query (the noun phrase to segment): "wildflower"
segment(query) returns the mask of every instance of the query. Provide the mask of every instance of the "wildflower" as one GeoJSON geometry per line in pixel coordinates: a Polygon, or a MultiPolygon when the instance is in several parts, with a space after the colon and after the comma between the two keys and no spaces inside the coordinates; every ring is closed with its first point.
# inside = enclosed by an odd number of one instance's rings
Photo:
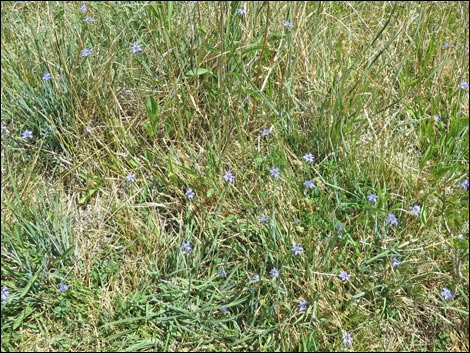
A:
{"type": "Polygon", "coordinates": [[[93,50],[91,49],[85,48],[87,49],[83,49],[81,52],[81,56],[86,57],[90,56],[91,55],[93,50]]]}
{"type": "Polygon", "coordinates": [[[446,288],[443,288],[441,292],[441,296],[446,300],[450,300],[453,299],[453,296],[450,290],[446,288]]]}
{"type": "Polygon", "coordinates": [[[223,313],[227,313],[229,312],[229,308],[228,305],[223,305],[225,306],[222,306],[219,310],[223,312],[223,313]]]}
{"type": "Polygon", "coordinates": [[[451,43],[447,43],[447,42],[443,44],[442,47],[444,49],[451,47],[453,45],[451,43]]]}
{"type": "Polygon", "coordinates": [[[291,249],[291,251],[293,251],[295,256],[301,255],[303,251],[303,250],[302,246],[294,244],[293,245],[291,249]]]}
{"type": "Polygon", "coordinates": [[[273,276],[276,277],[280,276],[279,275],[279,273],[277,269],[276,268],[272,268],[269,273],[273,276]]]}
{"type": "Polygon", "coordinates": [[[185,191],[185,196],[189,199],[193,199],[195,196],[195,192],[190,188],[191,189],[187,189],[186,193],[185,191]]]}
{"type": "Polygon", "coordinates": [[[242,8],[237,8],[236,11],[236,13],[242,16],[246,15],[246,9],[242,8]]]}
{"type": "Polygon", "coordinates": [[[353,339],[351,334],[347,332],[345,332],[344,334],[343,332],[342,338],[343,344],[348,347],[351,346],[352,342],[353,339]]]}
{"type": "Polygon", "coordinates": [[[231,171],[227,171],[223,177],[223,179],[232,184],[234,183],[235,176],[233,175],[231,171]]]}
{"type": "Polygon", "coordinates": [[[69,289],[69,286],[68,285],[63,283],[64,282],[60,282],[59,285],[59,289],[58,287],[59,292],[63,293],[64,292],[69,289]]]}
{"type": "Polygon", "coordinates": [[[396,259],[397,258],[393,258],[391,259],[392,265],[395,267],[397,267],[401,266],[401,262],[396,259]]]}
{"type": "Polygon", "coordinates": [[[227,275],[226,271],[222,268],[220,272],[220,277],[225,278],[227,277],[227,275]]]}
{"type": "Polygon", "coordinates": [[[386,222],[390,225],[394,226],[398,225],[398,220],[396,216],[392,213],[389,213],[387,219],[386,217],[386,222]]]}
{"type": "Polygon", "coordinates": [[[276,179],[278,179],[280,176],[280,172],[278,168],[274,167],[270,169],[270,175],[276,179]]]}
{"type": "Polygon", "coordinates": [[[288,21],[290,20],[285,20],[287,21],[284,21],[283,26],[284,24],[284,27],[288,28],[292,28],[293,26],[292,22],[288,21]]]}
{"type": "Polygon", "coordinates": [[[303,300],[300,300],[298,306],[300,311],[304,311],[306,310],[308,305],[307,301],[303,300]]]}
{"type": "Polygon", "coordinates": [[[412,205],[414,206],[410,207],[410,211],[413,215],[418,216],[420,215],[420,206],[418,205],[412,205]]]}
{"type": "Polygon", "coordinates": [[[82,13],[86,13],[88,9],[86,5],[82,5],[80,6],[80,10],[82,13]]]}
{"type": "Polygon", "coordinates": [[[296,218],[294,218],[294,222],[295,224],[299,224],[300,223],[300,219],[296,218]]]}
{"type": "Polygon", "coordinates": [[[367,198],[370,201],[374,201],[372,202],[376,203],[378,199],[378,196],[374,194],[372,194],[372,193],[368,195],[367,198]]]}
{"type": "Polygon", "coordinates": [[[441,119],[440,115],[437,115],[437,114],[433,116],[435,122],[437,122],[441,121],[441,119]]]}
{"type": "Polygon", "coordinates": [[[335,228],[338,233],[342,233],[344,231],[344,227],[340,224],[337,224],[335,228]]]}
{"type": "Polygon", "coordinates": [[[3,133],[4,132],[8,132],[8,129],[6,125],[2,124],[1,125],[1,132],[3,133]]]}
{"type": "Polygon", "coordinates": [[[87,133],[91,133],[92,131],[92,130],[91,126],[86,126],[85,130],[86,130],[87,133]]]}
{"type": "Polygon", "coordinates": [[[303,185],[308,189],[311,189],[315,188],[315,184],[314,184],[313,180],[306,180],[303,185]]]}
{"type": "Polygon", "coordinates": [[[25,130],[22,134],[21,138],[22,137],[24,139],[32,139],[33,137],[32,131],[28,130],[25,130]]]}
{"type": "Polygon", "coordinates": [[[314,154],[308,153],[303,156],[303,159],[308,163],[313,163],[315,159],[316,158],[312,155],[314,154]]]}
{"type": "Polygon", "coordinates": [[[192,247],[190,245],[190,241],[188,240],[187,242],[183,242],[182,246],[181,247],[183,251],[184,249],[187,253],[191,253],[192,251],[192,247]]]}
{"type": "Polygon", "coordinates": [[[129,173],[131,174],[127,175],[126,180],[129,182],[134,182],[136,179],[136,175],[133,173],[129,173]]]}
{"type": "Polygon", "coordinates": [[[5,304],[7,300],[9,295],[10,295],[9,288],[7,286],[3,286],[1,289],[1,303],[4,304],[5,304]]]}
{"type": "Polygon", "coordinates": [[[142,51],[142,49],[141,45],[140,45],[136,43],[134,43],[131,47],[132,54],[133,52],[134,54],[142,51]]]}
{"type": "Polygon", "coordinates": [[[263,215],[259,217],[259,221],[262,223],[265,223],[269,221],[269,217],[268,217],[264,215],[263,215]]]}
{"type": "Polygon", "coordinates": [[[347,271],[345,271],[341,272],[338,276],[340,277],[343,282],[346,282],[350,280],[350,276],[347,271]]]}
{"type": "Polygon", "coordinates": [[[84,21],[90,23],[95,21],[93,18],[89,17],[85,17],[84,21]]]}
{"type": "Polygon", "coordinates": [[[44,74],[42,78],[44,81],[47,81],[51,79],[52,77],[52,75],[48,72],[44,74]]]}
{"type": "Polygon", "coordinates": [[[467,179],[465,180],[460,184],[462,188],[463,188],[468,191],[469,187],[469,180],[467,179]]]}
{"type": "Polygon", "coordinates": [[[464,81],[462,81],[459,85],[460,88],[464,90],[465,90],[469,89],[469,85],[468,82],[464,81]]]}
{"type": "Polygon", "coordinates": [[[271,130],[267,128],[263,128],[261,135],[264,136],[270,136],[271,132],[271,130]]]}
{"type": "Polygon", "coordinates": [[[260,276],[257,274],[256,274],[252,277],[252,281],[259,281],[260,280],[260,276]]]}

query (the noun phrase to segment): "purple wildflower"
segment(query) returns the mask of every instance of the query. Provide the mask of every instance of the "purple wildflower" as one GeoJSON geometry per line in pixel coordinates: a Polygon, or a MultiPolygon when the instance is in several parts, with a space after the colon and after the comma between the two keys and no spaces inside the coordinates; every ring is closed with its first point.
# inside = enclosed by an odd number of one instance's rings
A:
{"type": "Polygon", "coordinates": [[[195,196],[195,192],[190,188],[191,189],[187,189],[186,193],[185,191],[185,196],[189,199],[193,199],[195,196]]]}
{"type": "Polygon", "coordinates": [[[86,57],[90,56],[92,54],[93,50],[88,48],[84,49],[81,52],[81,56],[86,57]]]}
{"type": "Polygon", "coordinates": [[[291,251],[293,251],[295,256],[298,256],[302,254],[303,250],[302,246],[294,244],[293,245],[291,249],[291,251]]]}
{"type": "Polygon", "coordinates": [[[270,175],[276,179],[278,179],[280,176],[280,170],[278,168],[274,167],[272,167],[270,171],[270,175]]]}
{"type": "Polygon", "coordinates": [[[303,300],[300,300],[298,305],[299,309],[299,311],[304,311],[306,310],[308,305],[307,301],[303,300]]]}
{"type": "Polygon", "coordinates": [[[344,332],[342,336],[342,340],[343,344],[347,347],[350,347],[352,345],[352,341],[353,339],[351,334],[347,332],[344,332]]]}
{"type": "Polygon", "coordinates": [[[338,275],[340,279],[344,282],[346,282],[350,280],[350,276],[347,271],[344,271],[342,272],[338,275]]]}
{"type": "Polygon", "coordinates": [[[131,47],[132,54],[133,53],[135,54],[142,51],[142,49],[141,45],[140,45],[136,43],[134,43],[131,47]]]}
{"type": "Polygon", "coordinates": [[[63,293],[64,292],[68,290],[69,288],[69,286],[68,285],[63,283],[64,282],[60,282],[58,287],[59,292],[63,293]]]}
{"type": "Polygon", "coordinates": [[[308,153],[303,156],[303,159],[308,163],[313,163],[315,160],[315,158],[313,154],[312,153],[308,153]]]}
{"type": "Polygon", "coordinates": [[[393,226],[397,226],[398,224],[398,220],[396,216],[392,213],[389,213],[387,219],[386,217],[386,221],[389,225],[393,226]]]}
{"type": "Polygon", "coordinates": [[[32,139],[33,137],[32,131],[28,130],[25,130],[22,134],[21,138],[22,137],[24,139],[32,139]]]}
{"type": "Polygon", "coordinates": [[[453,296],[450,290],[446,288],[443,288],[441,292],[441,297],[442,295],[445,300],[449,300],[453,299],[453,296]]]}
{"type": "Polygon", "coordinates": [[[227,171],[223,177],[223,179],[231,184],[235,183],[234,182],[235,177],[232,173],[231,171],[227,171]]]}
{"type": "Polygon", "coordinates": [[[411,207],[410,208],[411,215],[412,214],[416,216],[419,216],[420,214],[421,209],[420,206],[415,204],[411,207]]]}

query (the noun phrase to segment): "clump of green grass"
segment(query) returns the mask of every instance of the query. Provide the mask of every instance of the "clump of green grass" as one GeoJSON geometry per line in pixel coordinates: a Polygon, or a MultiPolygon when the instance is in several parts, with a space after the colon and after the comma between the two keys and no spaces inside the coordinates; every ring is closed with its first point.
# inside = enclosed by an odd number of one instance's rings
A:
{"type": "Polygon", "coordinates": [[[468,351],[468,189],[468,98],[468,70],[468,3],[413,3],[163,2],[89,3],[12,2],[2,4],[2,350],[36,350],[197,351],[358,350],[468,351]],[[316,158],[311,164],[302,157],[310,152],[316,158]],[[386,222],[391,213],[397,217],[397,225],[386,222]],[[31,131],[32,139],[22,137],[25,130],[31,131]],[[235,179],[223,178],[229,170],[235,179]]]}

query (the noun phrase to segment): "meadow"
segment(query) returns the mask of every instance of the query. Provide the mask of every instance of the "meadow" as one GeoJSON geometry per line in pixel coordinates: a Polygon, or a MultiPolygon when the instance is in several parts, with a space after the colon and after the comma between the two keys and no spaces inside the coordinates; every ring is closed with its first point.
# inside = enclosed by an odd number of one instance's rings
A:
{"type": "Polygon", "coordinates": [[[62,2],[1,1],[1,351],[469,351],[469,6],[467,2],[254,2],[233,1],[62,2]]]}

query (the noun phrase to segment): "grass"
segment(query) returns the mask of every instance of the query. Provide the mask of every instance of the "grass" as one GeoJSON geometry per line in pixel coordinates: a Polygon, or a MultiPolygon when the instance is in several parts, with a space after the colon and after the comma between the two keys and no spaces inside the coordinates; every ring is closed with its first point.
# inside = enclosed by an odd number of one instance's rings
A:
{"type": "Polygon", "coordinates": [[[468,191],[460,184],[468,178],[469,143],[468,90],[458,85],[468,81],[468,4],[463,2],[230,2],[87,2],[87,13],[75,2],[1,2],[2,197],[1,248],[2,304],[1,351],[251,351],[468,351],[468,268],[468,191]],[[222,179],[227,170],[236,176],[233,185],[222,179]],[[390,212],[399,219],[396,227],[385,222],[390,212]],[[353,337],[350,347],[341,340],[346,331],[353,337]],[[301,158],[309,152],[316,157],[311,165],[301,158]],[[440,293],[447,287],[454,297],[447,301],[440,293]],[[292,244],[302,245],[303,253],[295,257],[292,244]],[[272,167],[280,168],[279,180],[269,175],[272,167]],[[419,217],[409,211],[414,204],[421,206],[419,217]],[[338,275],[347,270],[351,280],[343,282],[338,275]],[[189,187],[196,193],[192,200],[184,196],[189,187]],[[308,301],[307,310],[298,310],[300,300],[308,301]],[[26,129],[32,131],[33,139],[21,138],[26,129]],[[142,51],[132,53],[132,44],[142,45],[142,51]],[[304,181],[312,180],[316,187],[307,190],[304,181]],[[379,196],[376,204],[366,197],[372,193],[379,196]],[[93,49],[89,57],[80,56],[83,49],[93,49]],[[58,289],[61,281],[70,287],[62,293],[58,289]],[[180,247],[190,240],[191,253],[180,247]],[[271,268],[279,270],[279,278],[270,274],[271,268]],[[393,257],[402,265],[392,266],[393,257]],[[41,79],[49,71],[51,80],[41,79]],[[293,28],[282,25],[289,19],[293,28]]]}

